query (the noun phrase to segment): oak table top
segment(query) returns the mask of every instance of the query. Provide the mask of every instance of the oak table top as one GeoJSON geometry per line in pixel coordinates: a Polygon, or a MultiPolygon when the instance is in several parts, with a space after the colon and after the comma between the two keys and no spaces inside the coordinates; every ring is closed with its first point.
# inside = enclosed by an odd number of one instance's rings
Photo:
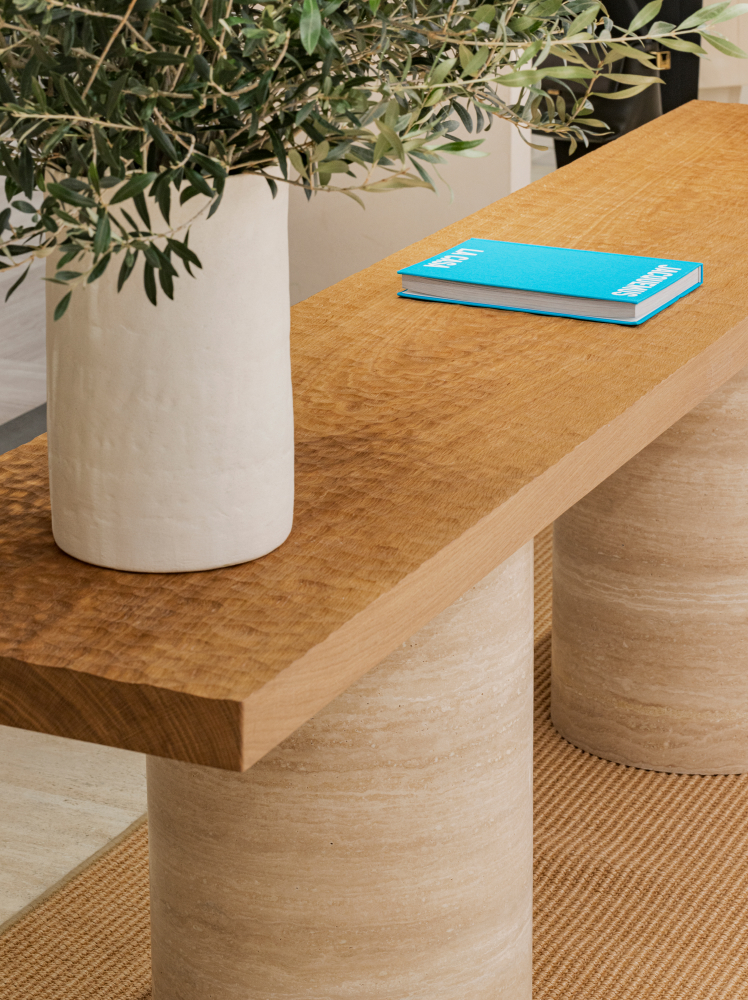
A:
{"type": "Polygon", "coordinates": [[[105,570],[76,561],[55,548],[50,526],[44,437],[0,458],[0,723],[236,770],[248,767],[748,362],[748,107],[695,101],[293,307],[292,340],[297,437],[295,526],[286,544],[252,563],[207,572],[148,575],[105,570]],[[705,285],[638,328],[401,299],[397,269],[448,248],[470,236],[705,262],[705,285]]]}

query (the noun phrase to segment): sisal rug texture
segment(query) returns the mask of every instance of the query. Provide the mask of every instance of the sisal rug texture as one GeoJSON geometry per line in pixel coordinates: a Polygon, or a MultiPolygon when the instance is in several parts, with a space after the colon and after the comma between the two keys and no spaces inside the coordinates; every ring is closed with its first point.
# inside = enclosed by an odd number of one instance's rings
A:
{"type": "MultiPolygon", "coordinates": [[[[553,731],[549,718],[551,550],[549,529],[536,538],[536,695],[535,1000],[748,1000],[748,776],[670,776],[604,762],[570,746],[553,731]]],[[[150,1000],[147,833],[144,825],[12,925],[0,938],[0,1000],[150,1000]]]]}
{"type": "Polygon", "coordinates": [[[147,1000],[151,997],[150,980],[150,945],[147,828],[144,823],[128,837],[8,928],[0,938],[0,1000],[147,1000]]]}
{"type": "Polygon", "coordinates": [[[748,1000],[748,774],[724,776],[669,775],[606,762],[571,746],[556,733],[550,722],[551,531],[547,529],[536,538],[535,867],[535,999],[546,1000],[748,1000]]]}

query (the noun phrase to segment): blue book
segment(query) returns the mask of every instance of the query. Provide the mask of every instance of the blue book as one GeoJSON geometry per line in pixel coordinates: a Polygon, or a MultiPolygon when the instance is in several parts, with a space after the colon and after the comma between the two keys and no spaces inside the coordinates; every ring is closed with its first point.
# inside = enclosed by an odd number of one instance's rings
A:
{"type": "Polygon", "coordinates": [[[703,284],[703,267],[701,263],[588,251],[472,238],[462,242],[446,252],[400,270],[403,283],[402,297],[528,312],[636,326],[703,284]]]}

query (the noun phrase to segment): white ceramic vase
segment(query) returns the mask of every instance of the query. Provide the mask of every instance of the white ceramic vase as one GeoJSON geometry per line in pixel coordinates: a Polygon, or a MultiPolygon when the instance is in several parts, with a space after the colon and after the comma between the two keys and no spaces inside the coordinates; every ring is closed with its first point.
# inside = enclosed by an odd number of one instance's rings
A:
{"type": "MultiPolygon", "coordinates": [[[[289,340],[287,189],[283,184],[274,200],[265,179],[246,174],[228,179],[223,202],[213,218],[200,217],[191,229],[190,244],[204,264],[195,279],[185,275],[176,280],[174,302],[160,292],[157,308],[147,301],[140,266],[118,294],[116,287],[121,254],[98,281],[74,293],[66,315],[56,323],[51,315],[61,294],[60,286],[47,284],[48,440],[53,533],[59,547],[76,558],[105,567],[139,572],[170,572],[204,570],[256,559],[282,544],[291,530],[293,511],[293,418],[289,340]]],[[[192,217],[201,205],[193,198],[180,211],[192,217]]]]}

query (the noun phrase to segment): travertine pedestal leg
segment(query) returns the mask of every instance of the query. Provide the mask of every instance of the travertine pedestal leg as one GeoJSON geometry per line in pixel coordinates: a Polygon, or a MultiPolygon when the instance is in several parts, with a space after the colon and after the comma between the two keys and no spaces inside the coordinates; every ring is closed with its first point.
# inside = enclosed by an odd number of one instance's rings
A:
{"type": "Polygon", "coordinates": [[[556,521],[554,536],[554,579],[552,717],[557,729],[573,744],[607,759],[646,768],[683,773],[739,773],[748,771],[748,368],[695,409],[556,521]]]}
{"type": "Polygon", "coordinates": [[[528,544],[248,771],[241,775],[152,757],[148,763],[153,943],[154,1000],[531,1000],[531,891],[532,543],[528,544]]]}

